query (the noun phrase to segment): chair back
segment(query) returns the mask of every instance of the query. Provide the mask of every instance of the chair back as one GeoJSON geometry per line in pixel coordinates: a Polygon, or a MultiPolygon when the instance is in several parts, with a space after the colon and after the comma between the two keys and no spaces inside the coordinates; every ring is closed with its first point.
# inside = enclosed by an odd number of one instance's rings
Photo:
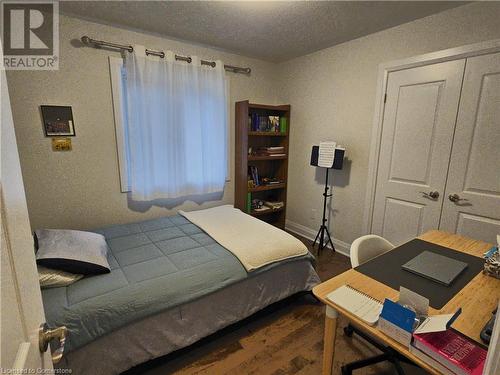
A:
{"type": "Polygon", "coordinates": [[[356,239],[352,244],[350,250],[350,255],[351,265],[353,268],[368,261],[373,258],[393,249],[395,246],[391,243],[385,239],[379,236],[375,235],[366,235],[356,239]]]}

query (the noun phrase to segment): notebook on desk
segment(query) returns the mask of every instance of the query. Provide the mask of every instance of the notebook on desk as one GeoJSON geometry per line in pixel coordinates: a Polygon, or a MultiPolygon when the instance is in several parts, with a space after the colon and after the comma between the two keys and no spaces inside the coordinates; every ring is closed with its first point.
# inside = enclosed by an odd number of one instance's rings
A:
{"type": "Polygon", "coordinates": [[[381,302],[371,297],[348,285],[344,285],[327,295],[327,299],[358,317],[368,324],[373,325],[377,322],[383,306],[381,302]]]}

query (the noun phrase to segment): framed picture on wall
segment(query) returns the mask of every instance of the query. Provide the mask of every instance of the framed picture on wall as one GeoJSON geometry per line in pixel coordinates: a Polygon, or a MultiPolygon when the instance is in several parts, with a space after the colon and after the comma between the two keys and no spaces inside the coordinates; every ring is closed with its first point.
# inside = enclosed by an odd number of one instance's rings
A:
{"type": "Polygon", "coordinates": [[[62,106],[40,105],[45,135],[49,137],[54,136],[75,136],[75,131],[71,106],[62,106]]]}

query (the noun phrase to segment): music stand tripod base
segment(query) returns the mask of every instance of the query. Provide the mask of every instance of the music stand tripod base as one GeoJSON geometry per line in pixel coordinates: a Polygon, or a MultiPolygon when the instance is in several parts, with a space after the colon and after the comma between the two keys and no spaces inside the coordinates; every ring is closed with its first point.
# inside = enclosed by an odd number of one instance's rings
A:
{"type": "Polygon", "coordinates": [[[329,169],[326,167],[326,175],[325,186],[323,196],[324,197],[323,208],[322,224],[319,229],[312,246],[314,248],[319,239],[318,246],[318,256],[324,248],[329,244],[331,245],[333,252],[335,252],[335,248],[328,229],[326,225],[327,220],[326,217],[326,208],[327,198],[331,197],[334,194],[328,194],[328,173],[329,169]],[[325,240],[325,233],[326,235],[326,243],[325,240]]]}

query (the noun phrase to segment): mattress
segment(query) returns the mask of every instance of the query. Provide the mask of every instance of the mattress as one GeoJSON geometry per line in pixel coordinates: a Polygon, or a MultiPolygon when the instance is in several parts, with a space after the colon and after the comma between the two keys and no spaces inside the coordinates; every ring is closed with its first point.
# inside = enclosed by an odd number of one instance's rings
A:
{"type": "Polygon", "coordinates": [[[42,290],[42,295],[47,321],[50,326],[65,325],[69,331],[65,352],[70,352],[82,347],[97,339],[132,323],[209,295],[228,286],[259,275],[288,262],[306,262],[311,264],[314,259],[311,254],[269,265],[248,274],[236,257],[196,226],[183,217],[177,215],[142,222],[103,228],[94,231],[104,235],[110,248],[108,259],[111,269],[109,274],[87,277],[67,287],[42,290]]]}

